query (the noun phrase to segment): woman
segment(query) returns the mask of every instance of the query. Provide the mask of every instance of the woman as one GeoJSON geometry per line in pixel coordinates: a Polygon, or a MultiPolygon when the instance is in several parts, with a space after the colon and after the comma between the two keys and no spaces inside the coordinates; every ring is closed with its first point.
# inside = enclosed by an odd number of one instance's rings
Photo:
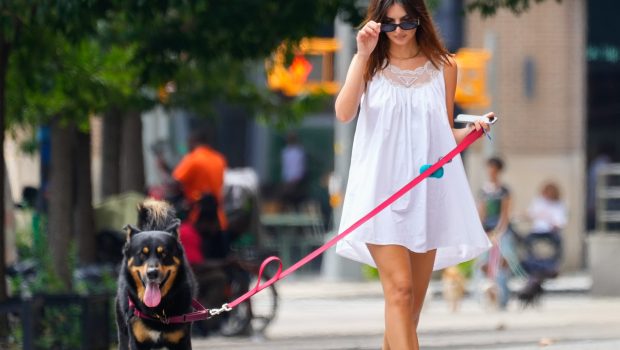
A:
{"type": "MultiPolygon", "coordinates": [[[[464,129],[453,130],[453,105],[457,75],[456,64],[439,39],[423,0],[370,0],[366,22],[357,35],[357,53],[352,60],[346,80],[337,98],[335,107],[337,119],[345,123],[354,120],[359,106],[360,110],[353,147],[349,177],[341,221],[341,231],[350,225],[420,173],[420,166],[432,163],[452,149],[473,129],[488,128],[488,124],[479,122],[464,129]]],[[[337,253],[378,268],[386,300],[384,350],[419,349],[416,328],[432,270],[446,267],[471,259],[489,248],[489,242],[482,228],[460,159],[458,155],[445,168],[445,175],[440,179],[427,179],[338,244],[337,253]]]]}

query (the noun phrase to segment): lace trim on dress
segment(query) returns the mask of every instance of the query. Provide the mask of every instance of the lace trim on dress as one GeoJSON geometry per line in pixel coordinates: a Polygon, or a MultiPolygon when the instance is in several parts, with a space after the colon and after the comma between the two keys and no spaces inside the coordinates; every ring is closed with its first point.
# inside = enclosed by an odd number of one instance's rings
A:
{"type": "Polygon", "coordinates": [[[411,87],[419,87],[432,81],[441,71],[435,68],[429,59],[424,65],[412,70],[402,69],[391,64],[389,64],[380,72],[388,81],[398,86],[411,87]]]}

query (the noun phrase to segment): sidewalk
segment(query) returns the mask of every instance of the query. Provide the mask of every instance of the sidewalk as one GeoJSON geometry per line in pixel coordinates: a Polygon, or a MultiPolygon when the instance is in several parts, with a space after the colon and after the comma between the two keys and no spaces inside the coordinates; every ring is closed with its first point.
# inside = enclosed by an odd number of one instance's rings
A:
{"type": "MultiPolygon", "coordinates": [[[[587,292],[591,284],[588,276],[584,274],[562,276],[549,285],[539,305],[534,308],[522,309],[517,302],[512,302],[506,312],[486,309],[471,297],[465,299],[460,312],[452,313],[439,293],[441,282],[432,282],[433,295],[425,304],[419,329],[420,341],[424,349],[438,350],[457,349],[465,350],[503,349],[514,350],[537,349],[544,347],[561,350],[594,349],[607,350],[620,349],[620,298],[593,298],[587,292]]],[[[377,350],[381,348],[383,329],[383,301],[381,287],[378,281],[366,282],[332,282],[304,277],[278,282],[280,298],[278,316],[267,331],[266,337],[239,339],[223,338],[195,339],[194,349],[263,350],[377,350]]],[[[513,281],[514,287],[518,287],[519,281],[513,281]]]]}
{"type": "MultiPolygon", "coordinates": [[[[586,349],[615,350],[620,348],[620,298],[591,298],[585,295],[560,294],[546,296],[538,307],[521,310],[515,302],[507,312],[487,310],[471,298],[466,299],[459,313],[451,313],[442,298],[433,298],[425,304],[419,330],[420,340],[423,349],[440,350],[454,349],[459,350],[510,349],[514,350],[537,349],[543,346],[549,349],[571,350],[586,349]]],[[[378,350],[381,346],[383,329],[383,300],[379,297],[320,298],[313,299],[283,297],[277,319],[269,328],[265,338],[234,339],[217,337],[204,340],[195,339],[194,349],[263,350],[378,350]]]]}

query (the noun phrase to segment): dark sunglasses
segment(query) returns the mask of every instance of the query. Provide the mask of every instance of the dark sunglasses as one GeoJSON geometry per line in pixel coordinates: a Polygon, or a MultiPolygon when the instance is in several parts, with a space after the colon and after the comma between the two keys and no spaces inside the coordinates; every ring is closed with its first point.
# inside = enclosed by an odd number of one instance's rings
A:
{"type": "Polygon", "coordinates": [[[416,28],[420,25],[420,19],[410,22],[402,22],[398,24],[392,23],[385,23],[380,26],[381,32],[391,32],[395,31],[397,27],[399,27],[403,30],[412,30],[416,28]]]}

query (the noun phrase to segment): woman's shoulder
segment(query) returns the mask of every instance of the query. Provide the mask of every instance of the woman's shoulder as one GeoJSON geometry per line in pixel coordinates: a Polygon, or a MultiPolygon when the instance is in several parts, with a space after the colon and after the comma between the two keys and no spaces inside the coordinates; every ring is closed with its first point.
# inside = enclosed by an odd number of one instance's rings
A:
{"type": "Polygon", "coordinates": [[[454,56],[454,55],[449,54],[451,55],[447,55],[443,56],[443,59],[439,63],[443,69],[444,73],[444,74],[449,75],[453,74],[456,75],[458,68],[457,62],[454,56]]]}

